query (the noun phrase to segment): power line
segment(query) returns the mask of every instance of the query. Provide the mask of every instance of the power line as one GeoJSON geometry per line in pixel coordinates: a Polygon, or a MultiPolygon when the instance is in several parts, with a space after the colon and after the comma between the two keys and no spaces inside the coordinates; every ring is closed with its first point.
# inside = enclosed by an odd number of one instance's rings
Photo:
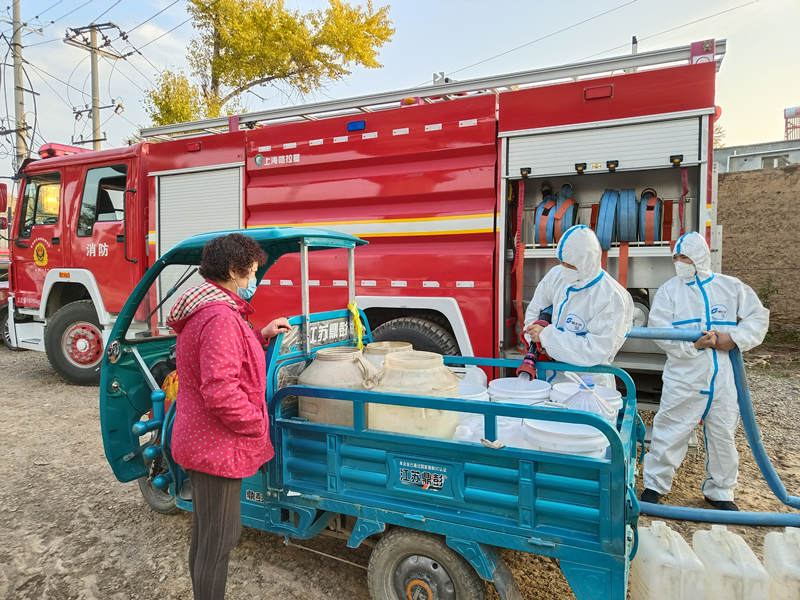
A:
{"type": "Polygon", "coordinates": [[[57,0],[56,2],[44,10],[34,17],[35,19],[39,19],[42,15],[54,8],[63,2],[63,0],[57,0]]]}
{"type": "Polygon", "coordinates": [[[97,22],[105,15],[109,12],[121,2],[123,0],[116,0],[113,4],[93,20],[93,22],[97,22]]]}
{"type": "Polygon", "coordinates": [[[51,74],[40,67],[32,63],[26,59],[23,59],[23,62],[28,65],[47,76],[67,86],[67,87],[77,91],[85,95],[87,95],[85,91],[78,88],[72,85],[60,78],[51,74]]]}
{"type": "Polygon", "coordinates": [[[179,2],[181,0],[174,0],[173,2],[154,14],[150,17],[144,21],[143,21],[124,33],[128,35],[143,25],[149,22],[179,2]]]}
{"type": "MultiPolygon", "coordinates": [[[[466,70],[493,60],[534,44],[585,24],[591,21],[609,14],[636,3],[639,0],[629,0],[622,4],[603,11],[587,18],[519,45],[497,54],[468,65],[446,73],[450,75],[466,70]]],[[[417,87],[429,83],[427,80],[412,87],[417,87]]]]}
{"type": "Polygon", "coordinates": [[[174,27],[155,38],[146,43],[139,48],[139,52],[146,47],[157,41],[181,27],[193,19],[190,17],[185,20],[174,27]]]}
{"type": "Polygon", "coordinates": [[[86,0],[84,3],[74,8],[60,17],[51,22],[51,24],[60,21],[68,16],[69,16],[85,6],[92,2],[94,0],[86,0]]]}
{"type": "Polygon", "coordinates": [[[639,0],[630,0],[620,5],[596,14],[583,20],[562,28],[510,49],[472,64],[455,70],[448,73],[448,75],[454,74],[490,61],[557,35],[601,17],[610,14],[635,3],[639,0]]]}
{"type": "MultiPolygon", "coordinates": [[[[750,1],[718,12],[710,15],[693,20],[677,26],[672,27],[650,35],[642,37],[638,37],[639,41],[647,40],[690,26],[745,7],[757,3],[761,0],[750,0],[750,1]]],[[[580,61],[585,60],[616,50],[629,47],[627,43],[611,48],[605,50],[579,59],[580,61]]]]}
{"type": "MultiPolygon", "coordinates": [[[[119,73],[124,77],[141,92],[144,94],[147,92],[137,84],[137,83],[121,70],[120,70],[115,71],[119,73]]],[[[113,70],[112,73],[113,75],[113,70]]]]}

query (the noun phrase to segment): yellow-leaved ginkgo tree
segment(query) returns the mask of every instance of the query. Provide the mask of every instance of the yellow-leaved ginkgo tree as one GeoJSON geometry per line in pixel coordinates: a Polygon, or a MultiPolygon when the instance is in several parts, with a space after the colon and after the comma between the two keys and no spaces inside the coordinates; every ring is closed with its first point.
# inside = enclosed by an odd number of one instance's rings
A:
{"type": "Polygon", "coordinates": [[[302,93],[308,93],[331,81],[350,75],[353,66],[376,68],[381,66],[377,59],[378,50],[391,39],[394,29],[388,15],[389,7],[374,8],[370,0],[365,6],[352,6],[340,0],[330,0],[326,9],[303,12],[287,9],[282,0],[188,0],[187,7],[199,36],[189,43],[187,57],[190,72],[166,70],[159,75],[155,87],[146,93],[145,108],[155,126],[237,113],[240,109],[240,95],[255,87],[280,82],[302,93]]]}

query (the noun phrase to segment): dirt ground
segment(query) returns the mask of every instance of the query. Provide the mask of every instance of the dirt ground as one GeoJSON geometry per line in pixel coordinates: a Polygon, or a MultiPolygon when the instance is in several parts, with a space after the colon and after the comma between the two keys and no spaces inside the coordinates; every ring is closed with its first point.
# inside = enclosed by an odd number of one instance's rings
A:
{"type": "MultiPolygon", "coordinates": [[[[0,599],[94,600],[190,599],[191,588],[186,565],[190,530],[190,515],[161,516],[152,512],[143,501],[135,483],[118,484],[105,461],[99,429],[97,388],[67,386],[50,368],[44,354],[29,352],[12,353],[0,346],[0,372],[4,373],[0,393],[0,437],[5,457],[0,466],[0,599]]],[[[307,551],[284,546],[280,537],[246,529],[231,558],[227,598],[231,600],[280,597],[287,600],[368,599],[365,570],[307,551]]],[[[770,358],[750,368],[750,380],[757,416],[767,449],[790,494],[800,492],[800,449],[796,445],[795,416],[800,410],[800,372],[790,363],[776,368],[770,358]]],[[[574,598],[554,561],[520,553],[504,552],[527,600],[569,599],[574,598]]],[[[783,510],[759,475],[741,430],[737,439],[742,457],[737,503],[747,510],[783,510]]],[[[702,450],[690,451],[667,502],[703,507],[700,490],[703,468],[702,450]]],[[[316,539],[301,544],[366,566],[368,549],[347,550],[343,541],[316,539]]],[[[734,527],[760,555],[765,528],[734,527]]],[[[690,540],[692,531],[709,526],[670,522],[690,540]]]]}

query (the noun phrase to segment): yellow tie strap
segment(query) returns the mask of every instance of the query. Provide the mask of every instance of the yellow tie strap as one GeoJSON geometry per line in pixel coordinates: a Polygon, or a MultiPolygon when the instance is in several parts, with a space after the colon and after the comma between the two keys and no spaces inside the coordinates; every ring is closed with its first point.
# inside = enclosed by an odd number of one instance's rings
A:
{"type": "Polygon", "coordinates": [[[347,307],[351,313],[353,317],[354,328],[356,336],[357,342],[357,346],[359,349],[363,349],[363,344],[362,339],[364,331],[364,327],[360,317],[356,301],[351,302],[353,303],[348,303],[347,307]]]}

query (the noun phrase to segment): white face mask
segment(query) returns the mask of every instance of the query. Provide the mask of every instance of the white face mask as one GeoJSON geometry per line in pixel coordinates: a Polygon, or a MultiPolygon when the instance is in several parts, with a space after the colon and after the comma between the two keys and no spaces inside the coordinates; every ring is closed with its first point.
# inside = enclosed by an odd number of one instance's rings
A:
{"type": "Polygon", "coordinates": [[[579,272],[575,269],[571,269],[562,265],[561,267],[562,275],[564,282],[570,285],[576,284],[580,279],[579,272]]]}
{"type": "Polygon", "coordinates": [[[694,264],[690,264],[679,261],[675,261],[674,266],[677,276],[682,280],[686,281],[690,281],[694,279],[696,274],[696,268],[694,264]]]}

